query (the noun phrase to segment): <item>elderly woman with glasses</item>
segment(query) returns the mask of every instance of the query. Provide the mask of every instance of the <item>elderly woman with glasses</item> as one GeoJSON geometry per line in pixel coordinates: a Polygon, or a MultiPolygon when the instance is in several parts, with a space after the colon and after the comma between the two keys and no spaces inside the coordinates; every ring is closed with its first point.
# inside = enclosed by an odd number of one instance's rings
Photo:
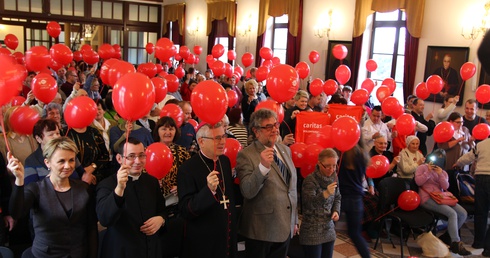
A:
{"type": "Polygon", "coordinates": [[[336,169],[338,158],[337,154],[332,148],[327,148],[320,152],[315,171],[306,177],[302,186],[302,208],[303,218],[300,230],[300,242],[303,247],[306,257],[313,258],[323,258],[332,257],[334,244],[336,237],[334,221],[338,221],[340,213],[341,197],[340,193],[337,189],[336,169]]]}
{"type": "MultiPolygon", "coordinates": [[[[443,170],[448,171],[453,170],[453,166],[459,158],[470,150],[475,147],[475,143],[471,136],[468,128],[463,125],[463,119],[461,114],[457,112],[452,112],[449,116],[447,120],[454,128],[454,133],[452,137],[448,142],[438,143],[438,148],[444,149],[446,153],[446,163],[443,170]]],[[[469,170],[468,164],[462,168],[465,172],[469,170]]]]}

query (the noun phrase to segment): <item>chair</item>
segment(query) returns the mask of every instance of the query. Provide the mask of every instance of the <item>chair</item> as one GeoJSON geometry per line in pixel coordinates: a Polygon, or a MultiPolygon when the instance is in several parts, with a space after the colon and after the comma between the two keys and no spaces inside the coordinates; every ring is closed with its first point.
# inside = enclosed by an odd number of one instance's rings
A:
{"type": "MultiPolygon", "coordinates": [[[[400,235],[401,257],[403,257],[404,230],[408,230],[407,240],[411,232],[415,240],[415,236],[414,229],[423,230],[421,231],[428,232],[432,228],[434,221],[433,215],[420,207],[412,211],[406,211],[402,210],[397,207],[397,201],[400,194],[409,188],[409,185],[405,179],[392,177],[389,177],[382,180],[378,185],[379,197],[379,208],[383,216],[380,224],[378,236],[375,243],[374,250],[376,248],[379,241],[379,237],[384,225],[388,226],[388,221],[391,220],[398,222],[400,235]]],[[[390,231],[388,227],[386,232],[391,243],[395,247],[390,235],[390,231]]]]}
{"type": "Polygon", "coordinates": [[[4,258],[14,258],[14,254],[13,251],[6,247],[0,246],[0,256],[4,258]]]}

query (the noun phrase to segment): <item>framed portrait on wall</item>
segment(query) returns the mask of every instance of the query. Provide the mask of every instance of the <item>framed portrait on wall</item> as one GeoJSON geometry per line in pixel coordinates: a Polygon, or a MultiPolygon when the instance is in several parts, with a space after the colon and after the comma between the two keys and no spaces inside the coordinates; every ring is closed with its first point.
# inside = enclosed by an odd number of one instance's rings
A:
{"type": "Polygon", "coordinates": [[[440,93],[436,94],[431,94],[425,101],[434,101],[439,103],[443,103],[444,99],[447,95],[457,96],[459,93],[460,99],[457,105],[460,106],[464,98],[464,85],[459,71],[463,64],[468,61],[469,53],[469,47],[456,47],[434,46],[428,46],[424,78],[425,82],[430,75],[439,75],[444,80],[444,85],[440,93]]]}
{"type": "MultiPolygon", "coordinates": [[[[338,41],[330,40],[328,43],[328,50],[326,57],[326,61],[325,80],[332,79],[336,80],[335,79],[335,69],[342,64],[346,65],[350,67],[350,60],[351,56],[352,42],[350,41],[338,41]],[[333,56],[332,51],[333,47],[338,44],[342,44],[347,47],[348,53],[345,59],[341,61],[337,59],[333,56]]],[[[345,84],[347,85],[351,85],[351,79],[345,84]]]]}

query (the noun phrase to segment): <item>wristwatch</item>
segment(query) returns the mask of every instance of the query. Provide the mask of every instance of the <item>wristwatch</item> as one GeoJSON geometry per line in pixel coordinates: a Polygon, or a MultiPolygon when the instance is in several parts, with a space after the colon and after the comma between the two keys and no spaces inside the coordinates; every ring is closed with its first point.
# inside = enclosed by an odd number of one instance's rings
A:
{"type": "Polygon", "coordinates": [[[92,163],[91,166],[95,169],[97,169],[97,165],[94,163],[92,163]]]}

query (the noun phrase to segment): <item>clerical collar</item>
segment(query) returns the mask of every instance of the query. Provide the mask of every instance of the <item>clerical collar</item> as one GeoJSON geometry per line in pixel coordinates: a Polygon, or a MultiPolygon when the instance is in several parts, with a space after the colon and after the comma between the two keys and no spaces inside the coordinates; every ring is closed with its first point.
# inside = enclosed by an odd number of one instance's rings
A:
{"type": "Polygon", "coordinates": [[[137,181],[141,175],[141,173],[136,176],[137,175],[127,175],[132,178],[132,181],[137,181]]]}
{"type": "MultiPolygon", "coordinates": [[[[203,156],[210,160],[215,160],[209,157],[205,154],[204,153],[202,150],[200,152],[202,156],[203,156]]],[[[218,157],[215,159],[218,160],[218,157]]]]}

